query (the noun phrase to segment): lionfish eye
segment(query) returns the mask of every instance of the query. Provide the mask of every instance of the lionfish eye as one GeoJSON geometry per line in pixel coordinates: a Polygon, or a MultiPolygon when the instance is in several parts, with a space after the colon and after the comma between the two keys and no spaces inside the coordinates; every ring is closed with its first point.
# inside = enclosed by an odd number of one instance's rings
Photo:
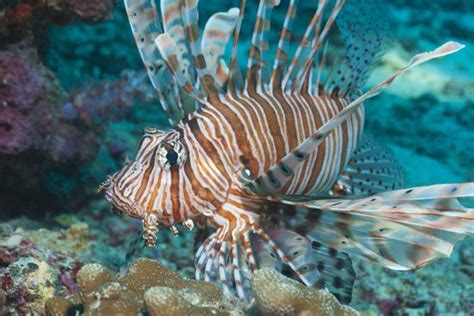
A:
{"type": "Polygon", "coordinates": [[[172,165],[172,166],[177,164],[178,160],[178,155],[174,149],[170,149],[167,154],[166,157],[168,161],[169,164],[172,165]]]}
{"type": "Polygon", "coordinates": [[[158,157],[160,164],[163,168],[168,169],[172,167],[178,166],[183,164],[187,157],[185,149],[179,142],[173,141],[168,141],[161,144],[160,145],[158,157]]]}

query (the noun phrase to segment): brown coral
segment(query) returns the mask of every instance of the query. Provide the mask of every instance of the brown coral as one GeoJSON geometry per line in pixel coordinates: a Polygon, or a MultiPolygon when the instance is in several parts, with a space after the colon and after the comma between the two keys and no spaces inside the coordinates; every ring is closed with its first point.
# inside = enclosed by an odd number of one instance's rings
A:
{"type": "MultiPolygon", "coordinates": [[[[204,282],[182,279],[175,273],[162,266],[156,261],[148,259],[139,259],[130,266],[127,276],[120,278],[113,278],[108,270],[99,264],[88,264],[81,268],[76,276],[80,295],[85,315],[135,315],[148,310],[149,315],[173,315],[177,314],[196,315],[237,315],[242,314],[241,309],[232,305],[219,288],[212,284],[204,282]]],[[[68,298],[51,298],[46,305],[46,314],[51,315],[66,315],[69,308],[78,305],[68,298]]]]}
{"type": "Polygon", "coordinates": [[[288,278],[282,275],[273,269],[266,268],[257,271],[252,280],[252,286],[258,306],[263,315],[312,315],[316,316],[335,315],[346,316],[359,314],[355,310],[347,306],[341,305],[331,293],[325,290],[317,290],[307,287],[296,281],[288,278]]]}
{"type": "MultiPolygon", "coordinates": [[[[84,315],[136,315],[142,313],[147,313],[152,316],[167,315],[244,315],[244,309],[248,307],[236,303],[224,295],[222,291],[214,284],[200,281],[188,280],[183,279],[174,272],[162,266],[156,261],[148,259],[138,259],[130,267],[126,276],[122,277],[112,277],[109,271],[99,264],[89,264],[82,267],[77,276],[81,304],[78,304],[77,297],[65,298],[51,298],[46,305],[46,315],[66,315],[71,309],[80,306],[83,310],[84,315]]],[[[313,315],[317,316],[334,315],[348,316],[357,315],[356,311],[339,303],[335,297],[327,291],[309,288],[296,281],[285,277],[272,269],[263,269],[256,272],[252,284],[257,305],[251,307],[258,310],[264,315],[313,315]]]]}

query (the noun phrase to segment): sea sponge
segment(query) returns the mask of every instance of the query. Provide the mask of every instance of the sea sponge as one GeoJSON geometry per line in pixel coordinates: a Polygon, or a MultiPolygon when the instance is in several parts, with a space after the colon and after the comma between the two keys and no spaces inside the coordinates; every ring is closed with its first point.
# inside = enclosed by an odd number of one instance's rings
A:
{"type": "Polygon", "coordinates": [[[358,315],[357,311],[347,306],[341,305],[331,293],[325,290],[317,290],[306,286],[294,280],[287,278],[275,270],[267,267],[256,272],[251,283],[258,306],[263,315],[311,315],[315,316],[338,315],[343,316],[358,315]]]}

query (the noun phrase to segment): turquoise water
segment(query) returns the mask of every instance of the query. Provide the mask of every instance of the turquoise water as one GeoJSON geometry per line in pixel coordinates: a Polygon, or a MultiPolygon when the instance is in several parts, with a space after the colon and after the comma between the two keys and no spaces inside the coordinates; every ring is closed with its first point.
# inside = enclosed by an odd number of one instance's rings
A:
{"type": "MultiPolygon", "coordinates": [[[[55,238],[53,232],[81,223],[88,223],[84,238],[88,251],[78,250],[76,261],[84,262],[99,262],[113,269],[119,269],[127,264],[125,255],[139,225],[128,219],[111,215],[111,208],[95,190],[106,177],[120,168],[127,156],[134,157],[144,128],[148,126],[167,129],[169,124],[146,77],[128,22],[123,4],[106,1],[97,6],[65,1],[56,7],[19,0],[0,2],[0,108],[0,167],[0,209],[1,231],[0,256],[8,257],[3,248],[15,229],[20,228],[24,239],[36,241],[33,233],[45,227],[44,239],[55,238]]],[[[374,66],[363,90],[367,90],[401,66],[414,54],[431,50],[451,39],[467,45],[462,51],[419,67],[398,80],[386,92],[367,102],[365,132],[391,149],[405,173],[407,187],[443,183],[453,183],[474,181],[474,27],[474,6],[472,1],[415,1],[398,0],[380,4],[378,16],[391,19],[382,60],[374,66]]],[[[474,313],[473,288],[474,245],[472,238],[464,241],[456,248],[451,259],[442,259],[415,272],[394,272],[366,263],[356,263],[357,279],[351,306],[366,314],[421,315],[466,315],[474,313]]],[[[175,240],[167,232],[160,237],[161,247],[145,255],[157,257],[167,266],[188,277],[193,277],[193,234],[187,234],[175,240]],[[174,253],[176,248],[183,249],[179,254],[174,253]]],[[[199,6],[201,21],[206,21],[211,14],[238,5],[237,1],[202,0],[199,6]]],[[[242,25],[240,64],[245,65],[253,27],[252,17],[242,25]]],[[[302,0],[302,9],[295,26],[295,33],[302,34],[314,6],[302,0]]],[[[283,22],[285,10],[277,9],[272,16],[279,26],[283,22]]],[[[246,15],[253,17],[257,10],[257,1],[249,1],[246,15]]],[[[7,271],[10,261],[4,259],[0,264],[0,281],[7,271]]],[[[9,297],[8,302],[13,306],[18,303],[9,297]]],[[[52,247],[50,243],[40,245],[45,249],[52,247]]],[[[280,30],[272,29],[273,39],[280,30]]],[[[288,1],[282,1],[281,7],[285,8],[288,1]]],[[[269,45],[275,49],[275,41],[269,45]]]]}

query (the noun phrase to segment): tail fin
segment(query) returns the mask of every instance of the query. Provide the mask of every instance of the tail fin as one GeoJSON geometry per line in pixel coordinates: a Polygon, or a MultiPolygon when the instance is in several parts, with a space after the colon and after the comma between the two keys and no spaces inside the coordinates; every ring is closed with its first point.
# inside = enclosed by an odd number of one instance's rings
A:
{"type": "Polygon", "coordinates": [[[313,200],[309,198],[285,198],[278,201],[287,206],[280,212],[271,216],[278,226],[296,231],[307,238],[327,246],[360,258],[374,262],[395,270],[404,270],[413,269],[424,265],[435,259],[450,256],[456,242],[474,233],[474,209],[464,207],[457,199],[464,197],[474,197],[474,183],[437,185],[392,191],[354,199],[341,199],[313,200]]]}

